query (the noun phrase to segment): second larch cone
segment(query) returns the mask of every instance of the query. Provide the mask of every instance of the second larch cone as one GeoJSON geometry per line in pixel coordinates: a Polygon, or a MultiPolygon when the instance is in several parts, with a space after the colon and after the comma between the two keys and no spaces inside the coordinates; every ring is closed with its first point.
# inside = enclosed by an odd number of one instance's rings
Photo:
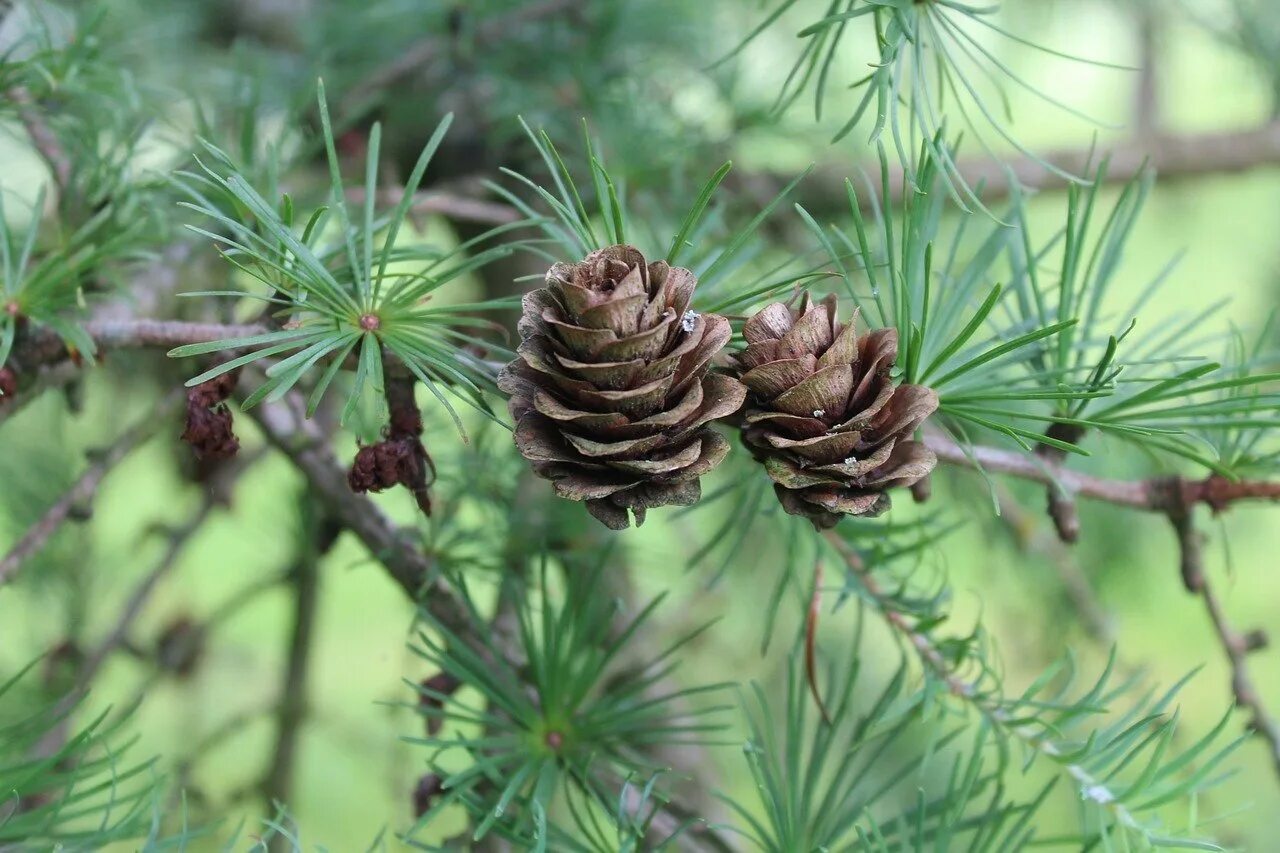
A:
{"type": "Polygon", "coordinates": [[[559,496],[584,502],[592,515],[614,530],[629,527],[631,512],[639,525],[650,507],[693,504],[700,496],[699,478],[718,464],[728,452],[728,442],[707,424],[739,410],[747,391],[736,379],[708,372],[711,361],[732,336],[728,320],[688,309],[697,280],[688,269],[670,267],[664,260],[650,263],[632,246],[616,245],[590,253],[581,263],[554,265],[546,276],[546,287],[525,295],[519,329],[522,340],[517,357],[501,374],[498,385],[509,394],[517,446],[539,475],[552,481],[559,496]]]}
{"type": "Polygon", "coordinates": [[[744,442],[765,466],[785,511],[808,517],[819,529],[834,526],[843,515],[868,516],[881,513],[889,507],[888,488],[914,485],[936,466],[936,455],[911,435],[939,404],[935,392],[920,385],[894,385],[890,375],[898,354],[896,329],[876,329],[859,339],[853,323],[839,323],[834,295],[814,304],[806,294],[798,310],[781,303],[770,304],[743,325],[747,347],[734,358],[739,377],[749,390],[749,401],[741,416],[744,442]]]}

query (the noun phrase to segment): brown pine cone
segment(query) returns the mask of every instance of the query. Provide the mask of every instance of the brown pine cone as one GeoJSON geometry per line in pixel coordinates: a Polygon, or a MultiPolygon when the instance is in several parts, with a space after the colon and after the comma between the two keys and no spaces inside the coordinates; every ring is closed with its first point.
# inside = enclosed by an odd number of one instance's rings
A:
{"type": "Polygon", "coordinates": [[[786,512],[807,517],[819,528],[833,527],[843,515],[868,516],[880,514],[890,506],[887,489],[916,484],[936,466],[935,454],[911,436],[939,404],[934,391],[919,385],[894,385],[890,375],[898,354],[896,329],[876,329],[859,340],[853,323],[840,324],[834,295],[814,304],[806,293],[797,311],[781,303],[770,304],[746,322],[743,333],[748,347],[733,358],[737,374],[750,391],[748,403],[741,416],[744,442],[764,465],[786,512]]]}
{"type": "Polygon", "coordinates": [[[616,245],[590,253],[580,264],[556,263],[547,274],[546,287],[525,295],[519,329],[522,340],[517,357],[501,374],[498,385],[509,394],[517,447],[539,475],[552,481],[559,496],[585,502],[589,512],[613,530],[629,527],[628,509],[640,525],[650,507],[693,504],[700,496],[699,477],[719,464],[729,450],[727,441],[706,425],[739,410],[747,390],[733,378],[708,372],[710,361],[728,342],[732,329],[722,316],[697,314],[688,308],[697,280],[689,270],[649,261],[632,246],[616,245]]]}

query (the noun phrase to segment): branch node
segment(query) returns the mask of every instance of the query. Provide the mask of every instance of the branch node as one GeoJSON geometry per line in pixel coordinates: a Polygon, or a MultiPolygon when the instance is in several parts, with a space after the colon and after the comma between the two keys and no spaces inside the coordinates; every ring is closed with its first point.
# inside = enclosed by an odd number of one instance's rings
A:
{"type": "MultiPolygon", "coordinates": [[[[1078,541],[1081,529],[1078,511],[1074,494],[1059,483],[1052,482],[1047,485],[1047,513],[1052,521],[1059,538],[1063,543],[1072,544],[1078,541]]],[[[1054,423],[1046,430],[1045,437],[1056,441],[1074,445],[1079,443],[1085,435],[1085,429],[1075,424],[1054,423]]],[[[1058,447],[1042,443],[1037,446],[1036,454],[1056,465],[1062,465],[1066,455],[1065,451],[1058,447]]]]}
{"type": "Polygon", "coordinates": [[[90,521],[94,514],[91,497],[84,500],[78,500],[71,503],[68,509],[67,516],[67,521],[82,523],[90,521]]]}
{"type": "Polygon", "coordinates": [[[1270,646],[1269,634],[1263,629],[1254,629],[1247,632],[1243,638],[1243,649],[1246,653],[1250,653],[1264,650],[1270,646]]]}
{"type": "Polygon", "coordinates": [[[1075,544],[1079,539],[1081,528],[1077,506],[1073,497],[1056,485],[1050,485],[1047,489],[1047,512],[1053,523],[1059,539],[1066,544],[1075,544]]]}
{"type": "Polygon", "coordinates": [[[1176,536],[1180,554],[1180,572],[1184,586],[1188,592],[1199,595],[1205,588],[1203,553],[1204,536],[1196,530],[1194,522],[1194,507],[1198,497],[1198,484],[1189,482],[1177,476],[1151,480],[1150,486],[1150,501],[1153,508],[1164,513],[1170,521],[1176,536]]]}

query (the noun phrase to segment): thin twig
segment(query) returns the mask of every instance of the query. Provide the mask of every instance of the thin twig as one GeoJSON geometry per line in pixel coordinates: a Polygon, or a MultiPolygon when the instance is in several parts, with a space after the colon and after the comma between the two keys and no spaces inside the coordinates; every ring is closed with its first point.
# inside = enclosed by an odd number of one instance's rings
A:
{"type": "MultiPolygon", "coordinates": [[[[414,215],[440,214],[456,220],[495,225],[502,225],[519,221],[522,217],[516,209],[508,205],[439,190],[426,190],[415,193],[409,212],[414,215]]],[[[377,199],[380,204],[391,206],[398,205],[403,198],[403,189],[390,188],[378,191],[377,199]]],[[[361,186],[347,191],[346,198],[354,204],[362,204],[366,193],[361,186]]]]}
{"type": "MultiPolygon", "coordinates": [[[[84,330],[101,350],[143,348],[170,348],[191,344],[256,336],[271,331],[267,327],[255,325],[234,325],[137,319],[94,319],[84,323],[84,330]]],[[[41,331],[30,336],[15,346],[13,357],[21,372],[35,365],[53,363],[70,357],[64,341],[51,331],[41,331]]]]}
{"type": "MultiPolygon", "coordinates": [[[[376,69],[364,79],[352,87],[343,100],[344,109],[349,110],[435,61],[438,57],[448,54],[449,40],[446,36],[428,35],[400,52],[395,58],[376,69]]],[[[507,13],[479,22],[471,39],[472,44],[479,49],[509,38],[527,24],[566,13],[580,4],[582,0],[544,0],[518,7],[507,13]]]]}
{"type": "Polygon", "coordinates": [[[1247,662],[1247,654],[1266,648],[1268,640],[1264,632],[1256,631],[1241,634],[1229,624],[1221,604],[1210,584],[1204,582],[1199,593],[1204,602],[1215,631],[1228,659],[1232,672],[1232,690],[1236,703],[1251,714],[1250,727],[1266,741],[1275,772],[1280,776],[1280,728],[1275,719],[1267,710],[1251,675],[1247,662]]]}
{"type": "Polygon", "coordinates": [[[126,644],[129,632],[162,580],[176,567],[180,556],[192,539],[203,527],[217,507],[226,504],[235,481],[265,454],[259,453],[239,456],[216,471],[205,489],[200,505],[187,521],[168,532],[166,547],[152,568],[138,583],[122,608],[113,627],[86,657],[77,674],[78,685],[83,689],[88,689],[101,667],[112,653],[126,644]]]}
{"type": "MultiPolygon", "coordinates": [[[[1162,184],[1224,174],[1241,173],[1280,164],[1280,120],[1249,129],[1234,131],[1180,134],[1159,133],[1143,138],[1125,139],[1107,147],[1078,146],[1046,151],[1033,158],[1025,155],[1005,162],[977,156],[958,158],[957,169],[966,186],[983,186],[982,199],[989,203],[1009,196],[1013,186],[1010,177],[1021,187],[1042,191],[1062,190],[1070,184],[1059,172],[1045,169],[1043,161],[1070,175],[1081,177],[1096,167],[1101,155],[1109,150],[1110,158],[1107,173],[1100,178],[1107,184],[1122,184],[1131,181],[1146,168],[1152,169],[1162,184]]],[[[856,171],[846,163],[833,163],[820,167],[797,188],[795,200],[820,219],[849,214],[849,201],[844,189],[845,177],[856,178],[856,171]]],[[[747,193],[770,198],[796,176],[792,174],[757,173],[740,178],[747,193]]],[[[891,201],[901,200],[906,183],[901,168],[891,168],[889,179],[891,201]]],[[[862,203],[869,206],[871,199],[863,192],[862,203]]]]}
{"type": "Polygon", "coordinates": [[[72,163],[56,134],[45,119],[29,90],[23,86],[14,86],[7,91],[8,97],[17,105],[19,118],[37,152],[49,167],[53,177],[60,190],[65,191],[70,182],[72,170],[72,163]]]}
{"type": "Polygon", "coordinates": [[[268,810],[272,810],[276,803],[292,803],[293,782],[298,744],[307,706],[307,675],[312,646],[319,590],[318,553],[309,553],[299,559],[293,570],[291,579],[294,592],[294,618],[284,679],[276,715],[276,740],[266,779],[263,783],[262,792],[268,810]]]}
{"type": "Polygon", "coordinates": [[[1251,713],[1250,728],[1266,741],[1275,772],[1280,776],[1280,725],[1268,711],[1250,673],[1247,657],[1250,653],[1264,649],[1268,644],[1268,636],[1260,630],[1242,634],[1233,628],[1210,582],[1204,565],[1203,552],[1204,537],[1196,528],[1194,503],[1185,502],[1186,495],[1180,490],[1171,487],[1167,515],[1177,537],[1180,557],[1180,572],[1183,583],[1188,592],[1200,597],[1204,603],[1217,638],[1224,651],[1232,672],[1231,689],[1236,704],[1251,713]]]}
{"type": "Polygon", "coordinates": [[[209,518],[214,507],[211,501],[205,500],[189,520],[171,532],[164,552],[154,566],[137,585],[122,609],[112,629],[86,658],[77,676],[80,685],[87,689],[108,657],[126,641],[129,631],[162,579],[176,567],[180,555],[190,541],[209,518]]]}
{"type": "Polygon", "coordinates": [[[77,482],[42,515],[0,561],[0,586],[11,581],[26,560],[40,551],[59,528],[73,513],[83,510],[94,498],[102,481],[112,469],[168,422],[175,409],[174,404],[176,398],[171,398],[157,411],[151,412],[142,420],[130,428],[111,446],[95,456],[94,460],[77,482]]]}
{"type": "Polygon", "coordinates": [[[1096,641],[1106,646],[1114,645],[1116,632],[1113,616],[1098,598],[1088,578],[1076,560],[1073,552],[1059,537],[1037,532],[1036,515],[1025,510],[1003,483],[998,483],[996,489],[1001,521],[1009,528],[1020,549],[1037,551],[1051,563],[1087,634],[1096,641]]]}
{"type": "MultiPolygon", "coordinates": [[[[1080,532],[1080,523],[1078,509],[1073,495],[1056,483],[1046,486],[1047,500],[1047,512],[1061,541],[1068,544],[1073,544],[1078,540],[1080,532]]],[[[1047,430],[1046,437],[1065,444],[1078,445],[1087,431],[1077,425],[1054,423],[1047,430]]],[[[1057,465],[1062,465],[1067,455],[1067,451],[1063,447],[1041,442],[1034,448],[1037,455],[1057,465]]]]}
{"type": "Polygon", "coordinates": [[[1199,480],[1156,478],[1141,480],[1116,480],[1097,477],[1074,471],[1061,465],[1023,453],[982,446],[963,447],[946,436],[931,433],[925,440],[941,462],[1010,476],[1047,485],[1057,484],[1072,495],[1151,512],[1167,513],[1170,503],[1170,488],[1176,490],[1179,500],[1189,505],[1206,504],[1219,511],[1237,502],[1254,501],[1280,501],[1280,481],[1232,481],[1217,475],[1199,480]]]}

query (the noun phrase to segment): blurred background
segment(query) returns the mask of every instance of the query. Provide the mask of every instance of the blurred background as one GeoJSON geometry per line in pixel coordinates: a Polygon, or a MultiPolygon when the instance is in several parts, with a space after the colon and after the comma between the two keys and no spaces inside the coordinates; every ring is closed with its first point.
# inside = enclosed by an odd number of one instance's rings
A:
{"type": "MultiPolygon", "coordinates": [[[[730,158],[732,202],[748,212],[811,162],[819,165],[795,196],[813,213],[838,216],[839,179],[872,165],[860,131],[831,146],[855,101],[837,85],[817,122],[805,97],[777,120],[769,112],[798,52],[793,34],[821,13],[801,2],[731,62],[709,69],[763,19],[768,9],[744,0],[559,3],[259,0],[117,0],[103,4],[94,37],[115,69],[127,72],[140,125],[102,129],[128,141],[130,167],[143,176],[171,169],[181,139],[199,130],[190,92],[216,92],[229,105],[251,87],[275,136],[289,144],[291,121],[306,120],[317,74],[351,117],[343,144],[359,148],[370,116],[385,122],[386,145],[403,176],[442,113],[454,109],[459,119],[428,182],[442,193],[497,174],[498,166],[535,169],[515,116],[570,141],[586,117],[636,204],[684,210],[706,174],[730,158]]],[[[109,629],[122,603],[159,561],[173,562],[92,691],[91,709],[138,703],[138,747],[185,783],[192,815],[261,815],[261,784],[275,738],[278,694],[290,627],[289,597],[274,580],[289,568],[304,518],[300,477],[240,418],[245,470],[228,505],[209,508],[168,428],[106,478],[91,517],[64,528],[15,584],[0,588],[0,675],[45,654],[42,677],[56,686],[61,659],[109,629]],[[205,511],[210,517],[190,538],[176,535],[205,511]]],[[[1228,301],[1214,322],[1256,330],[1280,291],[1280,13],[1258,3],[1008,0],[1000,25],[1036,43],[1143,71],[1113,69],[1056,59],[1008,39],[989,39],[989,48],[1022,78],[1106,124],[1085,122],[1014,85],[1007,89],[1017,142],[1036,152],[1116,148],[1118,165],[1150,153],[1171,177],[1157,182],[1126,254],[1114,297],[1126,303],[1177,257],[1172,282],[1143,320],[1173,324],[1221,298],[1228,301]]],[[[984,620],[1015,691],[1070,648],[1087,672],[1101,667],[1114,644],[1122,667],[1166,686],[1199,668],[1180,696],[1187,737],[1212,729],[1231,703],[1230,672],[1200,600],[1184,592],[1172,535],[1162,518],[1084,504],[1080,544],[1063,547],[1042,512],[1043,490],[1009,483],[1006,513],[994,516],[985,484],[971,473],[944,472],[932,501],[966,523],[927,557],[952,580],[956,624],[984,620]]],[[[413,613],[403,595],[348,537],[322,560],[310,687],[289,803],[305,842],[337,850],[363,849],[384,829],[406,826],[422,758],[397,737],[417,734],[404,683],[431,675],[406,649],[413,613]]],[[[691,546],[726,509],[688,515],[662,511],[617,539],[639,597],[670,589],[674,603],[657,614],[663,633],[722,618],[689,652],[682,676],[692,681],[777,673],[782,658],[759,653],[760,598],[777,583],[770,542],[741,548],[713,588],[707,570],[687,571],[691,546]]],[[[153,409],[166,380],[180,385],[189,366],[124,355],[110,359],[67,393],[46,393],[0,423],[0,551],[5,550],[76,477],[108,424],[116,429],[153,409]]],[[[1280,636],[1280,530],[1272,508],[1242,506],[1209,527],[1208,566],[1233,624],[1280,636]]],[[[1274,847],[1280,803],[1276,761],[1260,740],[1250,740],[1229,762],[1239,771],[1199,805],[1200,815],[1224,815],[1217,837],[1251,850],[1274,847]]],[[[49,173],[16,124],[0,128],[0,171],[10,223],[24,223],[49,173]]],[[[1157,464],[1096,442],[1078,467],[1116,477],[1148,475],[1157,464]]],[[[465,479],[449,428],[427,435],[447,489],[465,479]]],[[[1062,224],[1065,196],[1048,186],[1031,202],[1032,226],[1047,235],[1062,224]]],[[[1280,649],[1250,659],[1263,698],[1280,708],[1280,649]]],[[[417,224],[446,242],[475,235],[474,221],[430,211],[417,224]]],[[[510,269],[459,282],[445,298],[467,301],[510,285],[510,269]]],[[[725,790],[748,784],[733,746],[707,753],[725,790]]],[[[198,270],[217,261],[204,244],[182,263],[177,289],[203,289],[198,270]]],[[[395,491],[378,499],[398,519],[431,535],[407,495],[395,491]]],[[[850,49],[836,59],[832,79],[856,80],[869,57],[850,49]]],[[[69,13],[40,5],[51,30],[77,38],[69,13]]],[[[799,227],[786,209],[770,223],[783,247],[799,227]]],[[[26,26],[19,5],[0,23],[0,43],[26,26]]],[[[1007,142],[991,140],[1001,157],[1022,158],[1007,142]]],[[[1073,821],[1069,798],[1052,820],[1073,821]]]]}

